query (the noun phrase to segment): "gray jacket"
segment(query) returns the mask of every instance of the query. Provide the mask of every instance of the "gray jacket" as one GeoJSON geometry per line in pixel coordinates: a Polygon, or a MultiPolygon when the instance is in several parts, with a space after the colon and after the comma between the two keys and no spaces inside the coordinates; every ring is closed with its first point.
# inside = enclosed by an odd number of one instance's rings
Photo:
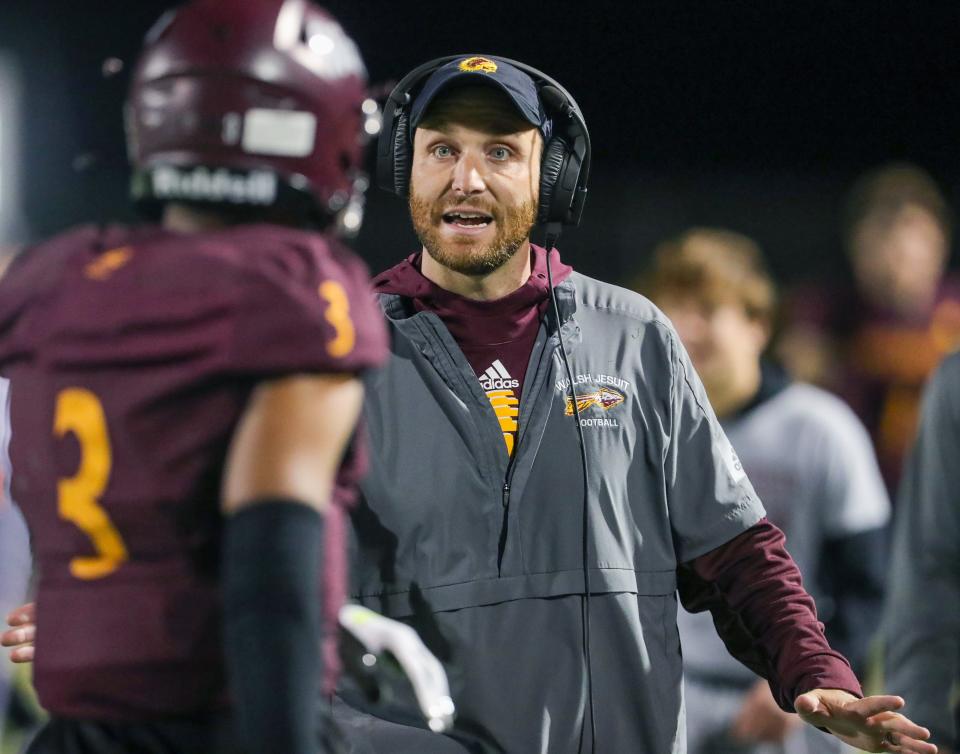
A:
{"type": "MultiPolygon", "coordinates": [[[[459,712],[456,735],[477,751],[564,754],[576,752],[587,703],[583,641],[583,474],[576,428],[569,413],[566,379],[552,316],[542,325],[532,353],[522,393],[519,436],[512,460],[507,457],[497,417],[469,364],[437,315],[413,312],[407,299],[387,294],[380,299],[392,332],[392,360],[369,388],[365,411],[371,442],[371,468],[353,524],[357,550],[354,599],[392,617],[408,619],[447,666],[459,712]]],[[[563,335],[580,399],[588,465],[590,628],[597,752],[663,754],[684,752],[680,649],[676,621],[676,567],[732,539],[763,517],[763,509],[712,412],[700,382],[670,324],[655,307],[640,295],[574,273],[557,287],[563,335]]]]}
{"type": "Polygon", "coordinates": [[[918,436],[905,468],[895,517],[893,554],[884,626],[886,652],[885,669],[887,690],[906,697],[910,719],[930,729],[932,742],[957,748],[960,744],[957,720],[960,715],[960,504],[960,354],[953,354],[942,363],[925,392],[918,436]]]}

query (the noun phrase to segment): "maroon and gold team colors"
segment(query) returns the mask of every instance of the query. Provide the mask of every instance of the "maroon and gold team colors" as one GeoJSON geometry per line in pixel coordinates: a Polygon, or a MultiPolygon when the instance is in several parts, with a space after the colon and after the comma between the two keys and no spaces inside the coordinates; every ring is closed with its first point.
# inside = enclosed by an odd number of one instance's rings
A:
{"type": "MultiPolygon", "coordinates": [[[[380,364],[387,356],[383,319],[369,292],[366,269],[351,253],[321,235],[261,224],[197,234],[180,234],[153,228],[81,228],[24,252],[0,285],[0,372],[11,379],[12,493],[28,520],[39,568],[36,685],[42,705],[56,716],[93,719],[143,720],[216,711],[225,705],[218,582],[219,494],[223,464],[231,436],[253,389],[265,380],[301,373],[357,373],[380,364]]],[[[350,501],[363,453],[350,452],[338,476],[331,516],[350,501]]],[[[341,526],[328,527],[326,578],[343,578],[342,557],[341,526]]],[[[326,594],[343,594],[342,583],[326,584],[326,594]]]]}

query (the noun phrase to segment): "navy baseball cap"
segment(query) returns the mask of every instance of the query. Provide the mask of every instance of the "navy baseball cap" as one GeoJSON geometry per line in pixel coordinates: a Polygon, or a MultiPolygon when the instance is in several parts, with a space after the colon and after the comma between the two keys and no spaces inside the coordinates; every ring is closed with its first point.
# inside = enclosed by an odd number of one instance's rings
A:
{"type": "Polygon", "coordinates": [[[545,140],[549,139],[552,123],[546,114],[538,94],[536,85],[530,76],[515,66],[498,57],[491,56],[469,55],[452,60],[434,71],[427,79],[423,87],[415,99],[411,108],[409,133],[411,137],[423,118],[430,104],[440,92],[455,84],[488,84],[496,87],[506,94],[522,118],[539,129],[545,140]]]}

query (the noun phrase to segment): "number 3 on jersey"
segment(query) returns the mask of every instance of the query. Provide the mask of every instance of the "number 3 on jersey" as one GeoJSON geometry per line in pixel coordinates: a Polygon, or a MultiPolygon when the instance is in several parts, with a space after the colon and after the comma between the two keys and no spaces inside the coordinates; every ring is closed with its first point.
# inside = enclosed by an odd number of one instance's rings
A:
{"type": "Polygon", "coordinates": [[[324,316],[335,329],[335,337],[327,345],[327,350],[330,355],[337,358],[345,357],[353,350],[355,343],[355,328],[349,312],[349,300],[343,286],[335,281],[329,280],[322,283],[319,287],[319,295],[329,304],[324,316]]]}
{"type": "Polygon", "coordinates": [[[102,404],[95,394],[83,388],[69,388],[61,391],[57,397],[54,430],[55,435],[60,438],[71,432],[79,443],[81,456],[78,471],[72,478],[58,480],[58,511],[60,516],[74,524],[88,536],[97,555],[74,557],[70,563],[70,574],[79,579],[90,580],[104,577],[115,571],[128,557],[127,549],[118,531],[99,502],[107,486],[112,466],[112,453],[102,404]]]}

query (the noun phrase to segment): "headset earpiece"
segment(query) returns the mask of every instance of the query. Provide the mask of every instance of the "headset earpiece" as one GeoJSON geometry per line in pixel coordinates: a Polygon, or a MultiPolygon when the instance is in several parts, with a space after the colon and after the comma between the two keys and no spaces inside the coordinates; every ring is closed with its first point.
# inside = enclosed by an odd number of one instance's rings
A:
{"type": "Polygon", "coordinates": [[[538,91],[540,98],[546,109],[567,116],[572,109],[563,93],[555,86],[547,84],[540,87],[538,91]]]}
{"type": "Polygon", "coordinates": [[[410,136],[408,127],[409,117],[407,112],[402,112],[397,118],[393,139],[393,192],[402,197],[407,197],[409,186],[410,172],[412,165],[412,140],[410,136]]]}
{"type": "Polygon", "coordinates": [[[544,224],[552,220],[563,219],[554,217],[554,210],[556,195],[556,190],[567,158],[568,150],[566,143],[560,137],[552,137],[543,149],[541,161],[540,193],[539,197],[538,224],[544,224]]]}

